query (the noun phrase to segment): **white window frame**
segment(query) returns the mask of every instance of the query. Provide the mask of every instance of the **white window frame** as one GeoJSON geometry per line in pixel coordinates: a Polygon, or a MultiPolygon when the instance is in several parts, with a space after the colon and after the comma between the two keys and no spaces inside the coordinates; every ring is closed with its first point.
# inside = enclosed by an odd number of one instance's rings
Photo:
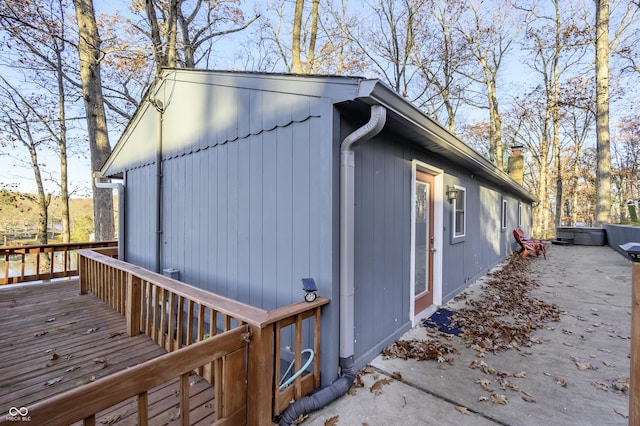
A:
{"type": "Polygon", "coordinates": [[[502,200],[501,221],[501,228],[503,231],[507,229],[507,208],[508,206],[507,199],[503,197],[502,200]]]}
{"type": "Polygon", "coordinates": [[[518,209],[517,218],[518,228],[521,228],[522,226],[522,203],[520,202],[518,202],[518,209]]]}
{"type": "Polygon", "coordinates": [[[463,218],[462,223],[462,232],[459,234],[457,234],[457,224],[458,226],[457,217],[458,210],[457,201],[457,195],[452,201],[452,220],[451,218],[452,226],[452,240],[458,240],[464,238],[466,235],[466,213],[467,209],[466,192],[466,188],[458,185],[454,185],[454,188],[459,192],[457,193],[462,193],[463,204],[462,215],[463,218]]]}

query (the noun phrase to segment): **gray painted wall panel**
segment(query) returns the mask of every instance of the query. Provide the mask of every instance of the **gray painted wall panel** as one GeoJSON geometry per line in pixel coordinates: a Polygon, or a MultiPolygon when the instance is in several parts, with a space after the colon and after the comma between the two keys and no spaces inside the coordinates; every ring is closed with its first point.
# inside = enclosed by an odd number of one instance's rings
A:
{"type": "Polygon", "coordinates": [[[270,309],[303,300],[300,278],[312,276],[322,283],[325,295],[330,293],[333,257],[331,248],[322,247],[323,241],[331,241],[319,233],[332,228],[332,210],[317,204],[314,213],[310,211],[312,190],[326,200],[331,199],[331,165],[320,164],[321,151],[331,151],[330,146],[322,148],[322,143],[314,144],[318,157],[312,158],[310,139],[313,131],[322,136],[321,127],[312,119],[235,142],[164,161],[164,200],[163,267],[180,269],[182,280],[220,294],[270,309]]]}
{"type": "Polygon", "coordinates": [[[356,358],[361,357],[371,349],[397,332],[409,322],[409,252],[403,249],[410,246],[410,162],[403,160],[405,147],[396,143],[385,143],[385,136],[381,135],[356,149],[356,215],[355,234],[356,242],[355,275],[355,352],[356,358]]]}
{"type": "Polygon", "coordinates": [[[126,244],[126,261],[139,265],[150,270],[154,270],[155,254],[155,211],[156,201],[154,189],[155,185],[155,166],[151,165],[132,170],[126,173],[125,180],[126,184],[125,195],[126,244]],[[142,188],[142,191],[134,191],[133,188],[142,188]]]}

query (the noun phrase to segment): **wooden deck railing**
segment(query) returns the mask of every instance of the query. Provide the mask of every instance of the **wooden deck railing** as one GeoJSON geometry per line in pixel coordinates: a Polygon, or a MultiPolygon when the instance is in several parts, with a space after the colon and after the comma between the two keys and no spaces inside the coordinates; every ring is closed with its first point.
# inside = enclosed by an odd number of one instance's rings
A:
{"type": "Polygon", "coordinates": [[[92,248],[105,248],[117,246],[117,241],[103,242],[71,243],[42,245],[16,246],[6,246],[0,247],[0,285],[74,276],[78,275],[77,266],[77,256],[74,250],[92,248]]]}
{"type": "MultiPolygon", "coordinates": [[[[144,333],[169,352],[181,352],[197,343],[242,327],[247,327],[247,363],[237,384],[225,384],[224,378],[234,377],[219,359],[214,361],[200,360],[196,371],[221,392],[229,386],[235,390],[246,389],[246,396],[243,409],[246,414],[246,424],[256,425],[271,424],[273,416],[280,414],[292,400],[305,396],[320,385],[320,315],[322,306],[330,302],[322,297],[311,303],[302,302],[271,311],[260,309],[189,285],[134,265],[115,259],[113,251],[79,249],[80,294],[92,293],[126,317],[128,334],[132,336],[144,333]],[[284,351],[294,360],[295,371],[302,369],[302,341],[312,341],[315,356],[312,366],[286,387],[280,388],[280,360],[285,356],[284,351]],[[245,389],[240,382],[246,381],[245,389]]],[[[218,405],[214,412],[223,413],[223,405],[218,405]]],[[[220,404],[224,401],[224,394],[215,400],[220,404]]]]}
{"type": "Polygon", "coordinates": [[[245,423],[246,399],[246,384],[245,380],[246,360],[246,326],[240,326],[219,335],[182,349],[151,360],[34,404],[29,409],[30,420],[36,424],[51,424],[68,425],[83,420],[85,425],[95,425],[97,413],[133,397],[137,398],[138,413],[137,424],[145,426],[148,422],[147,394],[151,389],[176,378],[180,379],[180,393],[179,416],[181,425],[189,425],[190,408],[189,403],[190,373],[194,370],[201,369],[204,364],[221,363],[224,376],[220,385],[215,387],[216,414],[217,420],[213,425],[237,425],[245,423]]]}

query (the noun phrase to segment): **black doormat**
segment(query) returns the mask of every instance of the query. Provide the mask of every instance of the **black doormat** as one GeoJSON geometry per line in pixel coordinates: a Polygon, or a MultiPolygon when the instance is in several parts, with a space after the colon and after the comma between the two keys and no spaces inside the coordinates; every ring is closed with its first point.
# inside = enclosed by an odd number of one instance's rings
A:
{"type": "Polygon", "coordinates": [[[444,308],[440,308],[430,317],[422,321],[422,326],[429,328],[435,328],[439,331],[447,334],[458,335],[462,332],[455,322],[452,321],[452,316],[457,313],[453,311],[448,310],[444,308]]]}

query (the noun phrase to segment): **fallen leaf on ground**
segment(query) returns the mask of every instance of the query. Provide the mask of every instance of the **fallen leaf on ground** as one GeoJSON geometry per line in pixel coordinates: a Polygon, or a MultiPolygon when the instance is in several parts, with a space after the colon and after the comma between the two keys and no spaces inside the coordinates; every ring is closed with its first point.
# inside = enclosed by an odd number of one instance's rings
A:
{"type": "Polygon", "coordinates": [[[517,372],[513,374],[513,377],[519,378],[523,378],[526,377],[527,373],[524,371],[517,371],[517,372]]]}
{"type": "Polygon", "coordinates": [[[480,385],[485,391],[489,392],[493,392],[495,390],[489,385],[491,385],[491,381],[485,378],[476,378],[475,383],[480,384],[480,385]]]}
{"type": "Polygon", "coordinates": [[[102,364],[102,367],[103,369],[108,367],[109,365],[107,361],[107,359],[103,358],[96,358],[93,360],[95,364],[102,364]]]}
{"type": "Polygon", "coordinates": [[[72,372],[81,368],[81,366],[77,365],[75,366],[73,366],[65,370],[67,372],[72,372]]]}
{"type": "Polygon", "coordinates": [[[593,366],[591,362],[580,359],[576,357],[571,357],[572,360],[575,364],[578,370],[594,370],[599,368],[595,366],[593,366]]]}
{"type": "Polygon", "coordinates": [[[301,414],[298,418],[293,421],[292,424],[296,425],[300,424],[306,420],[309,416],[304,414],[301,414]]]}
{"type": "Polygon", "coordinates": [[[603,383],[597,382],[591,382],[592,385],[597,389],[605,391],[608,391],[609,387],[608,385],[603,383]]]}
{"type": "Polygon", "coordinates": [[[118,413],[115,413],[100,420],[101,425],[102,424],[107,424],[109,425],[117,423],[122,417],[122,414],[118,413]]]}
{"type": "Polygon", "coordinates": [[[354,377],[353,387],[359,388],[357,387],[364,387],[364,383],[360,374],[356,374],[355,379],[354,377]]]}
{"type": "Polygon", "coordinates": [[[328,419],[324,422],[324,426],[333,426],[338,423],[339,416],[335,416],[328,419]]]}
{"type": "Polygon", "coordinates": [[[52,353],[51,356],[50,360],[51,358],[51,360],[55,360],[59,359],[59,355],[56,353],[52,353]]]}
{"type": "Polygon", "coordinates": [[[372,374],[376,372],[371,366],[366,366],[361,372],[364,374],[372,374]]]}
{"type": "Polygon", "coordinates": [[[403,381],[403,380],[402,376],[400,372],[393,372],[391,376],[393,378],[399,381],[403,381]]]}
{"type": "Polygon", "coordinates": [[[495,404],[507,405],[509,402],[506,396],[502,394],[492,394],[490,398],[491,402],[495,404]]]}
{"type": "Polygon", "coordinates": [[[563,378],[555,377],[554,379],[556,383],[557,384],[563,387],[567,387],[567,383],[563,378]]]}
{"type": "Polygon", "coordinates": [[[371,386],[370,391],[371,392],[373,393],[377,392],[381,392],[382,387],[393,382],[393,380],[389,378],[385,378],[387,379],[381,379],[377,381],[371,386]]]}
{"type": "Polygon", "coordinates": [[[457,349],[450,345],[436,340],[423,340],[413,339],[411,340],[400,340],[385,348],[382,352],[384,356],[388,358],[415,359],[420,361],[425,360],[431,360],[446,361],[445,355],[458,353],[457,349]]]}
{"type": "Polygon", "coordinates": [[[628,419],[629,416],[628,413],[622,411],[617,409],[614,409],[614,411],[617,415],[618,414],[626,419],[628,419]]]}
{"type": "Polygon", "coordinates": [[[37,337],[42,336],[48,334],[48,332],[46,331],[42,331],[34,333],[34,337],[37,337]]]}
{"type": "Polygon", "coordinates": [[[63,376],[53,379],[50,380],[45,383],[44,386],[51,386],[62,381],[63,380],[63,376]]]}
{"type": "Polygon", "coordinates": [[[455,409],[461,413],[465,415],[469,415],[470,414],[467,408],[462,406],[455,406],[455,409]]]}
{"type": "Polygon", "coordinates": [[[611,384],[611,390],[616,393],[621,395],[628,394],[630,387],[630,377],[619,377],[617,378],[607,379],[611,384]]]}
{"type": "Polygon", "coordinates": [[[535,403],[537,402],[535,398],[531,395],[528,393],[524,391],[522,391],[522,399],[527,402],[531,403],[535,403]]]}

